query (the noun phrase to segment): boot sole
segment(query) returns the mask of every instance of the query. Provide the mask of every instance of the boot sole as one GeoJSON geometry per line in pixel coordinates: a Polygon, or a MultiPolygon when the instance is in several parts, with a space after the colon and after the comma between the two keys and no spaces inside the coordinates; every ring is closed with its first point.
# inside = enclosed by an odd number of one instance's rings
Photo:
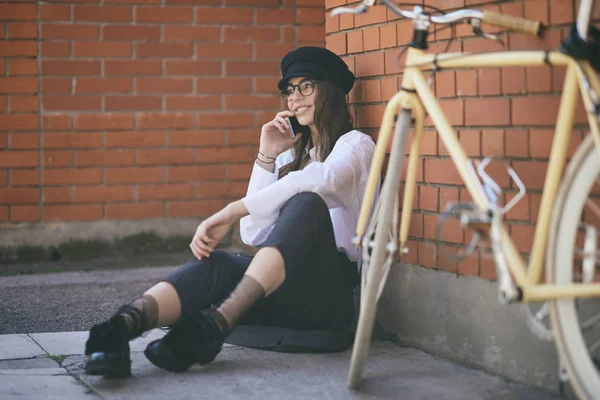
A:
{"type": "Polygon", "coordinates": [[[115,378],[123,378],[131,376],[131,361],[129,360],[117,359],[113,357],[105,357],[95,359],[89,358],[86,363],[84,368],[86,375],[94,375],[115,378]]]}

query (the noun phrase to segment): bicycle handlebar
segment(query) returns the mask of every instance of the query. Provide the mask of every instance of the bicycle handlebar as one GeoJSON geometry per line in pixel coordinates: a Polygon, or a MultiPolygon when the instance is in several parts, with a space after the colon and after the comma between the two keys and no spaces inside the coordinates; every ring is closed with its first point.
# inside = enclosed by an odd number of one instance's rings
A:
{"type": "MultiPolygon", "coordinates": [[[[481,11],[468,9],[455,11],[441,16],[432,16],[424,14],[419,6],[415,7],[415,11],[409,11],[403,10],[394,5],[390,0],[381,0],[381,3],[385,5],[397,14],[411,20],[424,18],[428,21],[437,24],[447,24],[466,19],[479,19],[489,24],[512,30],[537,36],[541,33],[542,27],[541,22],[537,21],[529,20],[488,11],[481,11]]],[[[361,4],[354,8],[344,7],[339,7],[332,10],[330,16],[349,13],[352,14],[365,13],[375,2],[375,0],[364,0],[361,4]]]]}

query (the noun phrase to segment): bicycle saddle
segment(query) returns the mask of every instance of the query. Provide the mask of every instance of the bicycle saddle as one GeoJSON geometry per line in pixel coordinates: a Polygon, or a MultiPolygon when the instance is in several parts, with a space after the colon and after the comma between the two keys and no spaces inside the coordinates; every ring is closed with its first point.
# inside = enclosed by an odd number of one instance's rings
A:
{"type": "Polygon", "coordinates": [[[600,30],[590,25],[588,35],[589,40],[586,42],[582,40],[577,31],[576,24],[572,24],[570,28],[569,34],[562,43],[559,49],[561,52],[577,59],[584,59],[588,60],[593,68],[598,72],[600,72],[600,30]]]}

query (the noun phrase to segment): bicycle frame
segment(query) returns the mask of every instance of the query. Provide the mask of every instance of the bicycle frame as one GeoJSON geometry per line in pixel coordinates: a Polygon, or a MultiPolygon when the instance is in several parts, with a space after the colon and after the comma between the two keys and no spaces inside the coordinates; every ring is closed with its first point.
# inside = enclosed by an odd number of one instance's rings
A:
{"type": "MultiPolygon", "coordinates": [[[[491,205],[478,179],[468,167],[468,158],[454,131],[423,74],[422,70],[435,67],[442,68],[529,66],[567,66],[567,70],[551,152],[535,232],[529,267],[527,268],[504,224],[501,229],[501,241],[506,253],[510,272],[517,285],[522,291],[522,302],[551,300],[570,297],[600,297],[600,284],[578,284],[566,285],[540,284],[553,206],[566,163],[568,146],[573,126],[578,87],[582,96],[585,108],[589,110],[593,102],[586,88],[585,74],[596,93],[600,93],[600,84],[593,70],[587,61],[579,61],[559,52],[533,51],[508,51],[479,54],[451,53],[438,55],[426,54],[424,50],[411,47],[407,53],[405,70],[400,91],[387,104],[381,125],[356,232],[359,239],[363,237],[374,197],[377,182],[391,134],[395,116],[401,108],[412,109],[415,114],[415,133],[411,148],[404,195],[399,237],[401,251],[407,240],[416,183],[417,164],[420,157],[420,144],[422,136],[425,111],[429,114],[436,129],[474,202],[482,209],[490,209],[491,205]]],[[[600,129],[593,113],[588,111],[588,120],[596,147],[600,155],[600,129]]]]}

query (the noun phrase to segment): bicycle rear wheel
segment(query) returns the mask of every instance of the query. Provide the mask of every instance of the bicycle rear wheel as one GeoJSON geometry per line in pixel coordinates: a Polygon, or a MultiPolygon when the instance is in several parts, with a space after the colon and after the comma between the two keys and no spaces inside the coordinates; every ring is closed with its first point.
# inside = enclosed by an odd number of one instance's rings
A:
{"type": "Polygon", "coordinates": [[[393,220],[398,202],[398,195],[405,151],[405,144],[411,118],[411,111],[403,108],[399,114],[386,176],[383,185],[378,205],[371,219],[371,223],[376,224],[372,250],[370,255],[362,267],[363,278],[365,282],[361,296],[359,319],[353,349],[348,379],[348,386],[354,389],[359,385],[362,375],[363,369],[369,350],[377,307],[377,300],[379,289],[385,282],[387,275],[386,260],[389,254],[388,244],[391,236],[397,242],[397,232],[392,232],[393,220]]]}
{"type": "MultiPolygon", "coordinates": [[[[580,146],[568,167],[555,204],[549,238],[546,261],[546,273],[548,282],[560,285],[567,285],[575,283],[594,283],[600,285],[599,277],[596,272],[600,266],[598,259],[598,236],[595,229],[600,230],[600,163],[600,157],[594,145],[593,139],[590,134],[580,146]]],[[[555,343],[568,374],[570,384],[581,399],[600,399],[600,298],[559,299],[550,303],[550,315],[555,337],[555,343]]]]}

